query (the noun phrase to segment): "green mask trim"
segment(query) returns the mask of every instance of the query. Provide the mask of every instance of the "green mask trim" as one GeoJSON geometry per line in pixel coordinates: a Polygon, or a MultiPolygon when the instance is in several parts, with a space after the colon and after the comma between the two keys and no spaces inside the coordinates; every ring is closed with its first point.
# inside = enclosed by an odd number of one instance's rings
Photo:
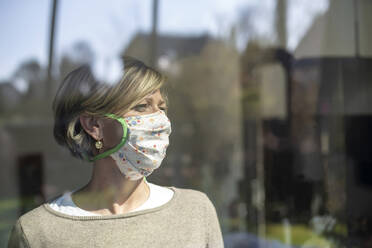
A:
{"type": "Polygon", "coordinates": [[[106,157],[117,151],[124,145],[127,140],[128,133],[128,129],[126,121],[121,117],[119,117],[113,114],[106,114],[105,116],[118,121],[122,125],[123,131],[123,135],[121,140],[119,144],[116,146],[90,159],[87,159],[91,162],[94,162],[98,160],[106,157]]]}

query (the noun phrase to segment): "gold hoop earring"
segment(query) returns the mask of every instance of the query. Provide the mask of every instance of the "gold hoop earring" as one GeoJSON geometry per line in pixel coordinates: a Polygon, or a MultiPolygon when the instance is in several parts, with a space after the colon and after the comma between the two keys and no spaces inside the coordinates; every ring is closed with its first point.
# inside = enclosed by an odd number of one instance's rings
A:
{"type": "Polygon", "coordinates": [[[101,149],[103,148],[103,142],[100,140],[99,140],[95,142],[95,145],[96,149],[100,150],[101,149]]]}

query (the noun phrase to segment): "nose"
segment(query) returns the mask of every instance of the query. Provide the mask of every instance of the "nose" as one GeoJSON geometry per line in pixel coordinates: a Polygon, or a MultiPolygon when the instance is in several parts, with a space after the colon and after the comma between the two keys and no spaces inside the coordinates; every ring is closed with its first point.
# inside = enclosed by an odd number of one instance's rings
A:
{"type": "Polygon", "coordinates": [[[157,104],[153,104],[152,107],[153,112],[152,110],[153,114],[155,112],[159,112],[161,110],[157,104]]]}

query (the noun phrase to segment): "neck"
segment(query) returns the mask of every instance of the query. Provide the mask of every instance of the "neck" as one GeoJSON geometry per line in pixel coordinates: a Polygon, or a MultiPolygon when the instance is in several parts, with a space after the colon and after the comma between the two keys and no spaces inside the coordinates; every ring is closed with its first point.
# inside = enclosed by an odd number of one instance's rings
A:
{"type": "Polygon", "coordinates": [[[85,210],[103,215],[124,214],[142,205],[149,198],[149,190],[148,186],[143,179],[135,180],[130,180],[125,178],[120,171],[113,160],[109,157],[95,162],[91,180],[85,187],[73,194],[73,200],[77,206],[85,210]]]}

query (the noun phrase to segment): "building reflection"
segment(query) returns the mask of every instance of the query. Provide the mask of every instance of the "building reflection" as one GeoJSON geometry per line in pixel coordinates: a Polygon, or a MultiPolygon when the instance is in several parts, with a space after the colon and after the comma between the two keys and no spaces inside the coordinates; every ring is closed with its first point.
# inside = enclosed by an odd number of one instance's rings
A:
{"type": "MultiPolygon", "coordinates": [[[[170,118],[176,129],[171,138],[172,145],[161,169],[148,179],[157,184],[200,189],[208,194],[217,207],[224,236],[226,247],[372,247],[372,163],[371,99],[372,45],[370,32],[372,4],[367,0],[333,0],[325,14],[317,16],[295,50],[291,52],[285,49],[285,26],[277,24],[279,44],[270,46],[259,40],[249,39],[243,52],[237,49],[235,31],[223,39],[205,35],[182,35],[157,34],[154,46],[154,33],[138,32],[122,50],[120,55],[130,55],[152,64],[169,77],[170,118]]],[[[6,240],[9,228],[18,215],[65,191],[80,187],[90,175],[90,168],[69,157],[67,152],[57,147],[52,138],[52,120],[44,98],[46,87],[42,79],[45,69],[33,60],[21,65],[17,78],[19,84],[24,79],[30,81],[29,89],[22,93],[10,82],[0,83],[1,107],[0,143],[5,149],[0,151],[1,171],[1,195],[0,216],[4,218],[0,226],[1,239],[6,240]]],[[[79,42],[74,49],[74,57],[64,54],[59,67],[60,77],[82,63],[93,64],[94,54],[89,43],[79,42]]],[[[278,20],[284,22],[286,17],[278,14],[278,20]]],[[[50,90],[55,90],[58,83],[54,81],[50,90]]]]}
{"type": "Polygon", "coordinates": [[[290,221],[292,245],[319,245],[316,247],[370,247],[371,238],[370,222],[371,188],[369,144],[370,94],[369,85],[371,66],[370,60],[371,48],[365,41],[370,37],[363,31],[370,20],[364,13],[372,7],[368,1],[359,1],[356,7],[352,1],[331,1],[329,9],[324,15],[318,17],[305,35],[292,56],[278,57],[278,50],[262,49],[259,44],[248,44],[244,56],[242,65],[242,85],[244,113],[245,167],[244,192],[247,203],[247,221],[255,232],[260,233],[260,228],[264,227],[262,234],[269,238],[271,230],[280,224],[281,240],[285,241],[284,221],[290,221]],[[312,229],[313,233],[302,240],[296,230],[302,227],[312,229]],[[323,245],[315,243],[321,239],[327,240],[323,245]],[[278,65],[282,67],[282,72],[273,68],[278,65]],[[357,7],[357,14],[348,10],[357,7]],[[318,235],[316,241],[313,235],[318,235]]]}

